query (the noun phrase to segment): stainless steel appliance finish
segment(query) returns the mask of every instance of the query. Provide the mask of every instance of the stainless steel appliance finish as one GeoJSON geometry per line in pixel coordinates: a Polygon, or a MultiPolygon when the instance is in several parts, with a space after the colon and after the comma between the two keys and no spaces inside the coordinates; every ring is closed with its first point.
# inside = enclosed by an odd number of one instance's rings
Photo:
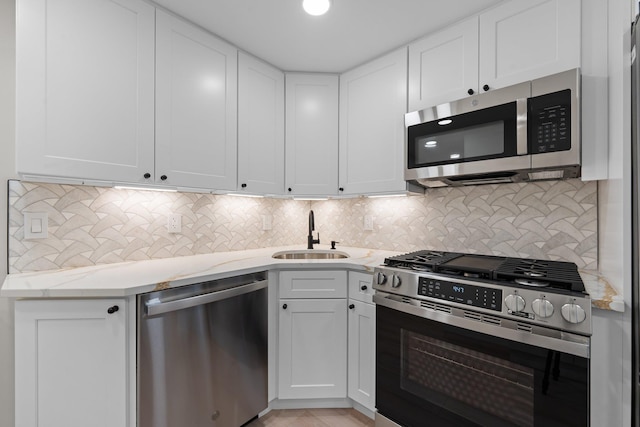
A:
{"type": "Polygon", "coordinates": [[[138,376],[138,427],[172,427],[181,425],[196,427],[239,427],[256,416],[267,407],[267,290],[266,271],[154,292],[138,295],[138,331],[137,354],[138,376]]]}
{"type": "Polygon", "coordinates": [[[437,425],[441,427],[482,426],[589,426],[589,372],[591,321],[591,302],[573,263],[429,251],[419,251],[387,259],[374,271],[373,286],[375,290],[377,340],[376,361],[376,427],[437,425]]]}
{"type": "MultiPolygon", "coordinates": [[[[405,165],[405,180],[428,187],[454,186],[553,179],[565,179],[580,176],[581,153],[580,134],[580,73],[578,68],[528,82],[475,95],[460,100],[405,114],[405,124],[407,131],[407,161],[405,165]],[[431,123],[441,124],[443,120],[454,120],[472,115],[483,118],[473,120],[473,125],[464,130],[465,145],[471,151],[480,152],[465,158],[465,154],[447,160],[437,159],[433,162],[418,162],[412,150],[412,145],[416,144],[414,132],[420,137],[419,126],[431,123]],[[565,130],[570,133],[570,147],[549,149],[550,144],[544,143],[546,137],[544,132],[556,130],[554,121],[557,111],[566,107],[555,105],[556,100],[549,100],[549,105],[540,105],[541,96],[567,90],[571,90],[569,123],[565,130]],[[488,135],[480,136],[480,124],[501,124],[505,132],[504,150],[494,149],[482,153],[481,144],[500,144],[487,141],[488,135]],[[515,104],[512,113],[493,113],[500,106],[506,106],[511,103],[515,104]],[[545,110],[549,112],[552,119],[544,115],[545,110]],[[554,152],[543,152],[548,149],[554,152]]],[[[442,127],[443,133],[447,127],[442,127]]]]}
{"type": "Polygon", "coordinates": [[[638,31],[639,19],[638,16],[632,28],[632,54],[631,77],[632,101],[631,105],[632,121],[632,142],[631,146],[632,168],[632,261],[632,277],[633,281],[632,290],[632,352],[632,426],[640,427],[640,69],[638,56],[640,48],[640,35],[638,31]]]}

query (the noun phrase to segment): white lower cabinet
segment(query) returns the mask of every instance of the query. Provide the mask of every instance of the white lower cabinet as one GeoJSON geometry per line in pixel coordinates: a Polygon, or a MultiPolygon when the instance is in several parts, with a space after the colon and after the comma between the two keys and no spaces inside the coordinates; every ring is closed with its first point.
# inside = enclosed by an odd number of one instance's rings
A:
{"type": "Polygon", "coordinates": [[[314,399],[347,398],[347,272],[343,270],[289,270],[279,272],[278,343],[278,399],[314,399]]]}
{"type": "Polygon", "coordinates": [[[15,338],[16,426],[27,427],[96,427],[129,426],[128,405],[129,399],[127,338],[127,305],[125,299],[92,299],[48,300],[18,300],[15,304],[15,338]]]}
{"type": "Polygon", "coordinates": [[[375,305],[349,299],[348,326],[348,397],[372,411],[375,409],[375,347],[376,343],[375,336],[375,317],[376,313],[375,305]]]}
{"type": "Polygon", "coordinates": [[[281,299],[279,316],[278,395],[279,399],[328,398],[345,398],[347,394],[347,332],[345,327],[347,320],[346,299],[281,299]]]}
{"type": "Polygon", "coordinates": [[[371,274],[356,272],[349,272],[348,279],[349,283],[348,326],[348,397],[371,411],[375,411],[375,361],[376,339],[376,313],[375,306],[372,302],[373,291],[371,274]]]}

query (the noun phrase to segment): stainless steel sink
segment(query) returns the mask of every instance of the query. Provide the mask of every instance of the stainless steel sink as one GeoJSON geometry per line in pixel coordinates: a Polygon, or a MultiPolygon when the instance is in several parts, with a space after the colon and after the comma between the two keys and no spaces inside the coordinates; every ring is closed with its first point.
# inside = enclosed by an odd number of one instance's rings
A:
{"type": "Polygon", "coordinates": [[[272,258],[281,259],[342,259],[350,257],[348,254],[343,252],[332,250],[323,250],[313,249],[311,250],[294,250],[277,252],[272,255],[272,258]]]}

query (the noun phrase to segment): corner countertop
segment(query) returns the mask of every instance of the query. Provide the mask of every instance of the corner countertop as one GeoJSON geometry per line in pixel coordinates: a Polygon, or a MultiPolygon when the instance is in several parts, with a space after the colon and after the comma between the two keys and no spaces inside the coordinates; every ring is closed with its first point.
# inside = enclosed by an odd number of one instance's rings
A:
{"type": "MultiPolygon", "coordinates": [[[[243,274],[272,269],[292,268],[296,269],[343,268],[372,273],[375,267],[383,263],[384,258],[401,254],[401,252],[348,247],[340,247],[338,251],[347,253],[350,257],[342,259],[317,259],[297,260],[275,259],[271,257],[275,252],[305,249],[299,246],[274,247],[151,260],[126,262],[87,267],[28,273],[8,274],[0,291],[0,297],[23,298],[125,297],[157,290],[176,287],[243,274]]],[[[593,308],[624,312],[624,302],[622,296],[596,271],[580,271],[586,290],[590,294],[593,308]]],[[[317,249],[328,250],[328,246],[318,244],[317,249]]]]}
{"type": "MultiPolygon", "coordinates": [[[[226,252],[162,259],[126,262],[79,268],[27,273],[8,274],[0,291],[0,297],[30,298],[83,297],[124,297],[157,290],[176,287],[248,273],[280,268],[329,268],[333,267],[372,272],[375,267],[383,263],[385,257],[398,255],[402,252],[397,252],[347,247],[339,247],[336,251],[348,253],[349,257],[342,259],[288,260],[271,258],[273,254],[280,251],[301,250],[303,246],[286,246],[226,252]]],[[[317,245],[317,249],[328,250],[329,246],[317,245]]]]}

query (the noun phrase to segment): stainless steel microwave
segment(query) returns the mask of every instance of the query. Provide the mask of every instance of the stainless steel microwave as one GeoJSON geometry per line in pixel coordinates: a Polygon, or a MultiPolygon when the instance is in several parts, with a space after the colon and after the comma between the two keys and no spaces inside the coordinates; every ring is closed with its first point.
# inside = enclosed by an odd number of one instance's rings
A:
{"type": "Polygon", "coordinates": [[[405,180],[427,187],[453,186],[555,179],[566,179],[580,176],[581,165],[580,128],[580,72],[578,68],[546,77],[476,95],[449,103],[443,104],[404,115],[407,134],[405,180]]]}

